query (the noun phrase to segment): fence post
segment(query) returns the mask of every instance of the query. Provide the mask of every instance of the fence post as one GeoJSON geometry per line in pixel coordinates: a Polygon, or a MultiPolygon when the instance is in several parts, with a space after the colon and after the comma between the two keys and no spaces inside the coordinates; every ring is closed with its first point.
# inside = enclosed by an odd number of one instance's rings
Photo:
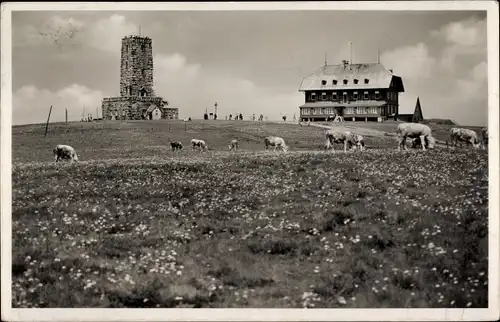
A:
{"type": "Polygon", "coordinates": [[[45,136],[43,137],[46,137],[48,129],[49,122],[52,109],[52,105],[51,104],[50,108],[47,121],[46,126],[45,132],[45,136]]]}

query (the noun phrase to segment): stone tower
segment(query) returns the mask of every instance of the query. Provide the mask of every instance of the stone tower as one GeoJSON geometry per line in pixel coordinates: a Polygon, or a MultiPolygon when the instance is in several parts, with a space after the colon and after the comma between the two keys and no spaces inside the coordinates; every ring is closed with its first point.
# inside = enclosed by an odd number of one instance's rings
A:
{"type": "Polygon", "coordinates": [[[169,119],[178,119],[178,108],[168,106],[168,102],[163,100],[163,98],[156,95],[154,91],[153,70],[153,61],[152,42],[151,38],[133,35],[122,38],[120,69],[120,96],[114,97],[104,97],[102,103],[102,114],[104,120],[146,120],[169,119]]]}
{"type": "Polygon", "coordinates": [[[120,96],[148,96],[150,97],[155,96],[153,86],[153,64],[152,41],[149,37],[130,36],[122,38],[120,78],[120,96]]]}

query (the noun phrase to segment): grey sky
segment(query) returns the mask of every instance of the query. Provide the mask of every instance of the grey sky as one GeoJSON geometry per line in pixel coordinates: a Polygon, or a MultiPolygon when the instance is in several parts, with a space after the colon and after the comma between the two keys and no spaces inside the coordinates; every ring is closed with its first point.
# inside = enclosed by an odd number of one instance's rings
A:
{"type": "Polygon", "coordinates": [[[68,108],[70,119],[79,121],[84,105],[94,116],[103,96],[119,96],[119,60],[121,37],[137,32],[139,24],[143,34],[152,38],[155,58],[155,90],[173,106],[180,108],[180,117],[200,118],[207,107],[211,111],[216,100],[219,104],[219,117],[240,111],[246,118],[254,113],[276,118],[283,112],[291,118],[305,98],[298,91],[301,79],[323,65],[326,51],[329,64],[338,64],[343,59],[349,59],[349,41],[353,41],[353,63],[376,62],[379,47],[382,63],[403,78],[406,92],[400,95],[401,112],[411,112],[419,95],[425,117],[453,118],[461,124],[482,125],[487,123],[486,12],[445,11],[437,12],[311,11],[137,12],[12,12],[13,39],[13,124],[44,122],[50,104],[54,105],[54,120],[64,120],[64,108],[68,108]]]}

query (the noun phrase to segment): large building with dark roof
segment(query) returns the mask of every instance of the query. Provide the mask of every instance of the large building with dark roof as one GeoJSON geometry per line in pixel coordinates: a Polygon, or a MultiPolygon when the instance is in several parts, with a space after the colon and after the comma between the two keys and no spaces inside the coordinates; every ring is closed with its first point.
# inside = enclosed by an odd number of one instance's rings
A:
{"type": "Polygon", "coordinates": [[[299,89],[305,96],[305,104],[300,106],[300,121],[325,121],[338,115],[343,117],[345,121],[376,121],[380,122],[387,119],[389,115],[397,115],[399,107],[399,93],[404,92],[404,87],[402,78],[393,74],[392,70],[388,70],[381,63],[351,64],[345,60],[339,65],[326,65],[304,78],[299,89]]]}

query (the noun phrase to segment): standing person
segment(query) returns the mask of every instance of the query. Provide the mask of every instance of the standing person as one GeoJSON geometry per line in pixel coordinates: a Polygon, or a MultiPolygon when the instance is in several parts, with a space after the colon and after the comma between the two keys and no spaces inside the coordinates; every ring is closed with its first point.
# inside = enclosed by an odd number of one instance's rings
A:
{"type": "Polygon", "coordinates": [[[294,112],[293,118],[293,122],[296,122],[296,115],[294,112]]]}
{"type": "Polygon", "coordinates": [[[243,117],[241,113],[240,114],[240,120],[243,120],[243,117]]]}
{"type": "Polygon", "coordinates": [[[232,120],[232,114],[229,115],[229,120],[232,120]]]}
{"type": "Polygon", "coordinates": [[[253,113],[252,120],[255,121],[255,113],[253,113]]]}

